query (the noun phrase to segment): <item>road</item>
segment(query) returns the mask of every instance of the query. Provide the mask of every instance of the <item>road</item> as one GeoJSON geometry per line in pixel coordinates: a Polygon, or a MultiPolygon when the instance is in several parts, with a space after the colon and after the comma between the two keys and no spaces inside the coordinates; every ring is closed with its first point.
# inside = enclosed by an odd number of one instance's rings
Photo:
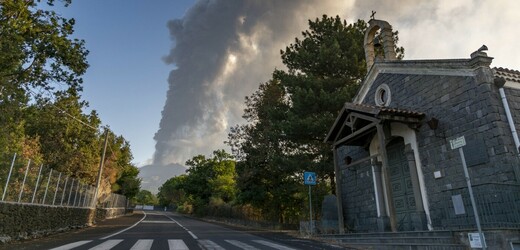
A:
{"type": "Polygon", "coordinates": [[[116,250],[121,249],[141,250],[148,249],[171,249],[176,250],[199,249],[245,249],[249,250],[262,249],[290,250],[295,249],[311,250],[322,249],[343,249],[340,247],[312,240],[295,238],[282,233],[270,232],[237,228],[202,221],[169,212],[148,211],[144,213],[138,221],[132,225],[112,231],[105,229],[98,232],[94,230],[82,233],[64,234],[53,239],[40,239],[13,245],[8,249],[50,249],[57,250],[76,249],[80,250],[85,249],[101,250],[110,249],[116,250]]]}

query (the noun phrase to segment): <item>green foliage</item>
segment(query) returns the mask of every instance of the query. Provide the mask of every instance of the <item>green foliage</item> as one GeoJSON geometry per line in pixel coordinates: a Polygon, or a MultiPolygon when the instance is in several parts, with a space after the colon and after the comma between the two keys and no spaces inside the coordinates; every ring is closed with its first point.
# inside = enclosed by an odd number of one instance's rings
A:
{"type": "Polygon", "coordinates": [[[177,206],[179,211],[186,211],[200,215],[206,214],[209,205],[211,201],[219,200],[225,203],[231,203],[235,198],[236,193],[235,180],[235,162],[232,156],[223,150],[215,150],[210,158],[200,155],[194,157],[186,162],[186,165],[190,167],[185,175],[174,177],[165,182],[159,189],[158,197],[161,205],[168,206],[172,205],[177,206]]]}
{"type": "MultiPolygon", "coordinates": [[[[334,180],[333,157],[330,146],[323,141],[342,106],[353,98],[366,73],[363,43],[367,24],[361,20],[350,24],[338,17],[329,17],[325,15],[321,19],[309,20],[309,30],[302,32],[302,38],[296,38],[295,42],[281,51],[282,60],[289,70],[274,70],[273,79],[261,85],[258,90],[246,99],[246,108],[243,116],[249,124],[233,127],[228,137],[228,144],[232,147],[232,151],[239,161],[237,167],[238,203],[243,204],[250,204],[260,209],[265,217],[283,223],[295,223],[306,214],[306,188],[302,185],[303,171],[313,171],[317,173],[319,184],[315,188],[315,199],[321,200],[324,195],[334,191],[334,180]]],[[[398,55],[402,58],[402,50],[398,50],[398,55]]]]}
{"type": "Polygon", "coordinates": [[[163,206],[174,206],[178,207],[183,205],[186,200],[186,194],[183,188],[186,181],[186,175],[180,175],[182,176],[177,176],[169,179],[159,188],[159,192],[157,196],[159,200],[159,203],[163,206]]]}
{"type": "Polygon", "coordinates": [[[158,205],[158,201],[157,197],[147,190],[142,190],[135,196],[135,200],[137,204],[148,205],[158,205]]]}
{"type": "Polygon", "coordinates": [[[139,172],[138,168],[134,166],[129,164],[124,164],[126,165],[120,174],[119,178],[117,179],[115,184],[113,185],[112,190],[120,194],[124,195],[128,198],[132,198],[136,196],[140,190],[141,180],[138,176],[139,172]],[[113,187],[116,186],[117,188],[113,187]]]}
{"type": "MultiPolygon", "coordinates": [[[[0,81],[7,92],[12,92],[18,88],[39,87],[49,90],[55,89],[54,83],[61,83],[77,90],[81,89],[81,76],[86,70],[88,66],[86,59],[88,52],[84,47],[84,41],[70,38],[73,33],[75,20],[65,18],[51,10],[40,9],[36,2],[20,0],[1,0],[0,17],[0,81]]],[[[47,1],[52,6],[54,1],[47,1]]]]}
{"type": "MultiPolygon", "coordinates": [[[[88,114],[82,112],[89,104],[81,100],[82,76],[88,67],[86,57],[88,53],[84,46],[84,41],[73,38],[75,19],[67,19],[52,10],[53,5],[59,1],[52,0],[43,1],[1,0],[0,5],[0,151],[4,155],[17,152],[20,157],[43,163],[47,167],[94,184],[97,176],[101,154],[103,137],[99,132],[101,122],[95,110],[88,114]]],[[[111,188],[130,197],[136,195],[140,184],[137,178],[137,169],[131,163],[132,157],[128,143],[125,139],[110,132],[109,151],[107,155],[103,180],[108,193],[111,188]]],[[[63,0],[59,3],[68,6],[72,0],[63,0]]]]}

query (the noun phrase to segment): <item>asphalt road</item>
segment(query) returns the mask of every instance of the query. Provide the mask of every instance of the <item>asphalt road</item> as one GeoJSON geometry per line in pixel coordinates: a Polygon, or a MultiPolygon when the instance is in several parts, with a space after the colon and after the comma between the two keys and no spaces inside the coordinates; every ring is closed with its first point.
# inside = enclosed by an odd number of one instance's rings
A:
{"type": "Polygon", "coordinates": [[[312,240],[296,238],[280,232],[274,232],[233,227],[220,224],[211,223],[168,212],[148,211],[141,214],[106,221],[95,227],[61,234],[34,240],[4,245],[0,245],[0,249],[54,249],[58,250],[73,249],[94,249],[98,250],[105,249],[130,249],[134,250],[155,249],[173,249],[177,250],[196,249],[245,249],[249,250],[262,249],[275,249],[282,250],[301,249],[306,250],[327,249],[344,249],[338,246],[312,240]]]}

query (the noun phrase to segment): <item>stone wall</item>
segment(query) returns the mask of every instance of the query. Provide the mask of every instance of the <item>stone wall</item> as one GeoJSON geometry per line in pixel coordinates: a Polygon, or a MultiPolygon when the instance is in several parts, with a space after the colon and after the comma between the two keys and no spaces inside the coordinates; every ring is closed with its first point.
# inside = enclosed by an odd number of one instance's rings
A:
{"type": "Polygon", "coordinates": [[[94,213],[92,209],[86,208],[64,207],[17,203],[12,203],[0,202],[0,241],[4,242],[12,240],[16,240],[41,237],[42,236],[71,229],[84,227],[90,225],[93,221],[94,213]]]}
{"type": "MultiPolygon", "coordinates": [[[[349,231],[354,231],[359,232],[377,230],[377,210],[375,200],[375,196],[371,165],[369,161],[351,165],[347,167],[344,162],[340,160],[340,166],[342,177],[342,181],[341,186],[343,191],[342,196],[344,217],[346,221],[346,226],[349,231]]],[[[347,155],[352,157],[352,163],[369,156],[368,152],[359,147],[354,147],[350,146],[341,148],[338,153],[339,159],[343,159],[347,155]]]]}
{"type": "MultiPolygon", "coordinates": [[[[514,172],[514,165],[518,163],[518,159],[515,155],[515,148],[500,99],[498,90],[493,83],[478,83],[476,78],[472,76],[451,76],[395,74],[384,73],[380,74],[365,98],[364,103],[375,105],[374,97],[375,91],[380,84],[385,83],[390,87],[392,96],[390,107],[422,112],[427,115],[425,121],[435,116],[439,121],[439,128],[435,131],[424,125],[417,132],[417,137],[424,181],[426,185],[429,205],[433,227],[438,229],[457,224],[457,228],[473,227],[473,216],[468,216],[472,210],[469,202],[465,202],[466,215],[455,216],[451,210],[447,209],[452,202],[451,195],[460,194],[467,201],[467,186],[463,171],[461,159],[458,150],[450,150],[449,140],[461,136],[465,136],[467,144],[464,148],[467,163],[473,185],[482,185],[495,183],[516,185],[517,181],[514,172]],[[442,174],[441,178],[433,177],[436,170],[442,174]]],[[[499,202],[491,204],[494,211],[501,208],[506,204],[499,202]]],[[[486,208],[480,207],[481,212],[486,208]]]]}
{"type": "Polygon", "coordinates": [[[4,202],[0,202],[0,243],[9,241],[41,237],[47,235],[72,229],[86,227],[101,221],[122,216],[133,212],[132,210],[121,208],[99,208],[95,210],[90,208],[81,208],[19,203],[4,202]]]}

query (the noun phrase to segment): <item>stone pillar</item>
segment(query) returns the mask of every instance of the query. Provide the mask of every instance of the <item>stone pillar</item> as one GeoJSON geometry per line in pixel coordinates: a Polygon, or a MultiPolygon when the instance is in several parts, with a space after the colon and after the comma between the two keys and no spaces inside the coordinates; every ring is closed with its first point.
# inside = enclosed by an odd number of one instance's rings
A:
{"type": "Polygon", "coordinates": [[[342,202],[342,190],[341,186],[342,182],[342,174],[338,161],[337,149],[334,145],[333,150],[335,174],[336,188],[337,209],[338,217],[338,223],[339,231],[340,235],[345,233],[344,226],[344,220],[342,202]]]}
{"type": "Polygon", "coordinates": [[[375,196],[378,215],[377,222],[377,227],[379,232],[389,231],[390,229],[389,217],[388,217],[385,205],[384,198],[382,176],[382,164],[375,159],[377,158],[373,158],[371,162],[372,168],[373,179],[375,196]]]}
{"type": "Polygon", "coordinates": [[[382,124],[377,124],[377,133],[379,141],[380,146],[379,151],[381,156],[382,162],[382,174],[384,182],[384,196],[386,204],[386,208],[388,209],[388,214],[390,222],[391,231],[396,232],[397,230],[397,224],[395,215],[395,211],[393,203],[391,185],[388,170],[388,161],[386,147],[386,140],[385,135],[382,124]]]}
{"type": "Polygon", "coordinates": [[[416,210],[411,216],[412,225],[414,230],[418,231],[427,230],[427,220],[426,215],[424,209],[423,203],[418,176],[417,168],[415,160],[414,152],[410,143],[405,145],[404,153],[407,160],[408,165],[412,184],[415,203],[416,210]]]}

